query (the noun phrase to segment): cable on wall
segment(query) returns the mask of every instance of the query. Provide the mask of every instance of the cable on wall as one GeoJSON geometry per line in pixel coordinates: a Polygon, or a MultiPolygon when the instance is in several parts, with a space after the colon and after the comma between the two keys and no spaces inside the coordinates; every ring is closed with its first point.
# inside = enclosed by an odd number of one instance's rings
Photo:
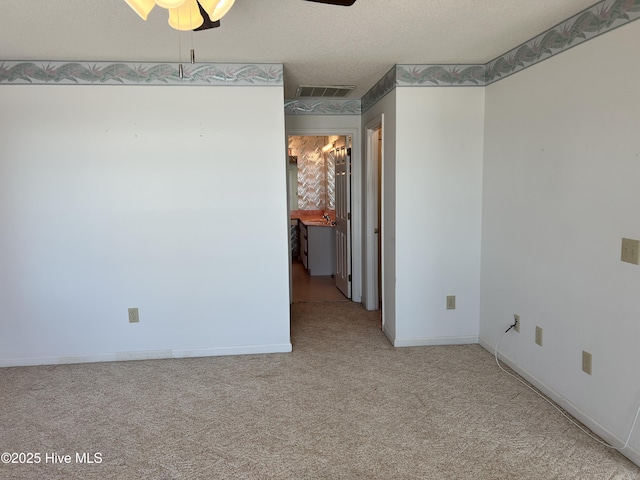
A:
{"type": "Polygon", "coordinates": [[[630,430],[623,446],[619,447],[611,445],[592,434],[580,425],[548,398],[534,388],[522,379],[506,370],[501,364],[498,358],[499,347],[508,332],[517,325],[515,323],[509,327],[500,338],[495,348],[494,353],[496,363],[501,370],[531,390],[537,395],[551,405],[575,426],[588,436],[600,444],[606,447],[620,451],[624,450],[628,447],[632,434],[634,430],[640,414],[640,404],[638,407],[630,430]]]}

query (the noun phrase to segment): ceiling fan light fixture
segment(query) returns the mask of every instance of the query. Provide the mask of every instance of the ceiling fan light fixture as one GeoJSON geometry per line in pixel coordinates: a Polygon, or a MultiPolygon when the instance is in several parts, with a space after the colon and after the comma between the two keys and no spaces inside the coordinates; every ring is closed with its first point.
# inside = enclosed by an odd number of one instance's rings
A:
{"type": "Polygon", "coordinates": [[[151,10],[157,5],[168,10],[169,14],[169,24],[172,28],[183,31],[191,30],[195,31],[213,28],[221,26],[219,20],[229,11],[236,0],[124,0],[145,22],[151,10]]]}
{"type": "Polygon", "coordinates": [[[197,0],[183,0],[183,4],[176,8],[172,8],[168,9],[169,13],[169,18],[168,22],[171,27],[177,30],[184,31],[194,30],[202,25],[204,21],[204,19],[199,10],[197,0]]]}
{"type": "Polygon", "coordinates": [[[125,0],[128,5],[146,22],[148,15],[153,8],[156,4],[155,0],[125,0]]]}
{"type": "Polygon", "coordinates": [[[181,6],[185,3],[186,3],[186,0],[155,0],[155,3],[162,8],[171,9],[177,8],[181,6]]]}
{"type": "Polygon", "coordinates": [[[233,5],[236,0],[200,0],[200,3],[206,12],[208,13],[211,20],[213,22],[220,20],[224,15],[226,15],[233,5]]]}

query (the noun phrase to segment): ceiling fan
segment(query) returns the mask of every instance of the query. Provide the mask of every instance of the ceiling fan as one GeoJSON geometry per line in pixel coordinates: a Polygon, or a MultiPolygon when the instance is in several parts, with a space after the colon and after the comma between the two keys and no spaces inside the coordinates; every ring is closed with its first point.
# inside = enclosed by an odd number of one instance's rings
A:
{"type": "MultiPolygon", "coordinates": [[[[145,22],[149,13],[156,5],[165,8],[169,11],[169,25],[178,30],[188,30],[199,31],[219,27],[221,18],[226,14],[233,5],[236,0],[124,0],[145,22]],[[198,12],[194,13],[196,5],[198,8],[198,12]]],[[[356,0],[306,0],[331,5],[350,6],[354,4],[356,0]]]]}
{"type": "Polygon", "coordinates": [[[203,24],[198,27],[192,30],[195,31],[200,31],[220,27],[220,20],[212,21],[209,15],[199,2],[197,2],[200,12],[203,18],[203,24]]]}
{"type": "Polygon", "coordinates": [[[346,6],[350,6],[354,4],[356,0],[306,0],[308,1],[312,1],[314,2],[327,4],[334,5],[346,6]]]}
{"type": "MultiPolygon", "coordinates": [[[[212,21],[207,13],[200,3],[198,1],[198,5],[201,14],[204,19],[203,25],[193,30],[198,31],[205,30],[213,28],[220,27],[220,20],[212,21]]],[[[356,0],[306,0],[313,2],[339,6],[350,6],[354,4],[356,0]]]]}

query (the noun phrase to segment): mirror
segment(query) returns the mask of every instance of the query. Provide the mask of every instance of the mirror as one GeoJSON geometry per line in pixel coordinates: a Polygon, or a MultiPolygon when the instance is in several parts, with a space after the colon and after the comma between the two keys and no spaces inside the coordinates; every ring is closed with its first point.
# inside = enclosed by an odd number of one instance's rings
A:
{"type": "Polygon", "coordinates": [[[288,197],[289,201],[289,210],[298,210],[298,171],[297,162],[298,158],[297,156],[289,155],[288,158],[287,172],[288,176],[287,183],[289,189],[289,193],[288,197]]]}
{"type": "Polygon", "coordinates": [[[289,160],[288,165],[290,210],[335,210],[335,161],[331,150],[325,147],[339,141],[344,141],[345,137],[335,136],[288,136],[288,143],[289,160]]]}

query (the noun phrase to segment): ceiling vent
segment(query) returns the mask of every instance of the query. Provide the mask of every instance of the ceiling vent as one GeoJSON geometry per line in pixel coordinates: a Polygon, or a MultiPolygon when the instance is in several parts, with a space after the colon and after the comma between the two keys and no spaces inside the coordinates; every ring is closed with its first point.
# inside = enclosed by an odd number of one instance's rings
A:
{"type": "Polygon", "coordinates": [[[336,85],[325,86],[315,85],[300,85],[297,90],[296,97],[345,97],[352,92],[355,86],[336,85]]]}

